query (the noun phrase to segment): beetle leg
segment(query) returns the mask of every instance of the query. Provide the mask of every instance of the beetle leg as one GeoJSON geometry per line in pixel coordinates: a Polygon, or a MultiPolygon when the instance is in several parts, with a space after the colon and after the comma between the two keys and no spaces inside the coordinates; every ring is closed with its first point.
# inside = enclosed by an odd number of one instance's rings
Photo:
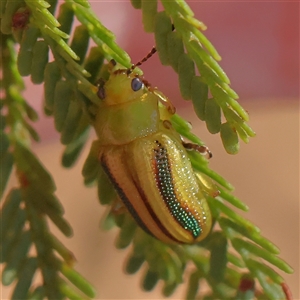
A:
{"type": "Polygon", "coordinates": [[[208,147],[203,145],[199,145],[191,143],[187,143],[183,141],[182,142],[183,146],[188,150],[193,150],[199,152],[201,154],[207,155],[209,160],[211,157],[212,159],[212,154],[208,147]]]}
{"type": "Polygon", "coordinates": [[[161,104],[166,107],[167,111],[172,115],[175,114],[176,110],[176,109],[169,99],[163,94],[159,91],[158,92],[157,88],[153,88],[151,91],[158,97],[161,104]]]}
{"type": "MultiPolygon", "coordinates": [[[[208,147],[203,145],[200,145],[192,143],[188,143],[183,140],[182,136],[180,136],[181,142],[185,149],[187,150],[191,150],[196,151],[203,155],[207,155],[207,157],[208,159],[212,158],[212,154],[208,147]]],[[[168,129],[171,129],[172,127],[172,123],[168,120],[164,120],[163,123],[164,127],[168,129]]]]}

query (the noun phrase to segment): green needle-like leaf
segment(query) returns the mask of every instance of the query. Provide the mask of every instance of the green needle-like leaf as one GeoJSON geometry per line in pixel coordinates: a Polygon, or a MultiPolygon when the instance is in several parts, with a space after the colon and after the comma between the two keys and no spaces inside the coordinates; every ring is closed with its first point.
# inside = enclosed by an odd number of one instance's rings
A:
{"type": "Polygon", "coordinates": [[[25,260],[26,256],[27,253],[31,244],[30,233],[29,231],[22,233],[21,237],[14,246],[14,247],[11,252],[8,256],[7,263],[2,273],[2,281],[3,285],[10,285],[16,278],[23,261],[25,260]]]}
{"type": "Polygon", "coordinates": [[[146,291],[150,291],[155,287],[159,280],[158,275],[157,273],[150,270],[149,269],[146,273],[145,277],[144,277],[142,285],[143,285],[143,289],[146,291]]]}
{"type": "Polygon", "coordinates": [[[281,259],[276,256],[271,254],[266,250],[257,246],[254,244],[243,240],[238,238],[232,239],[232,243],[235,249],[240,252],[244,254],[245,258],[249,256],[249,253],[253,254],[264,259],[277,267],[285,272],[290,274],[293,273],[293,269],[285,262],[281,259]]]}
{"type": "Polygon", "coordinates": [[[196,299],[197,294],[200,286],[199,285],[200,275],[198,271],[195,271],[190,275],[188,285],[188,291],[186,296],[185,299],[190,299],[188,300],[196,299]]]}
{"type": "Polygon", "coordinates": [[[9,178],[12,170],[14,161],[13,160],[13,155],[10,153],[8,152],[0,158],[0,166],[1,170],[0,183],[0,197],[1,199],[4,192],[9,178]]]}
{"type": "Polygon", "coordinates": [[[62,263],[61,267],[61,271],[64,276],[69,280],[79,289],[89,297],[93,298],[94,296],[95,298],[95,291],[89,283],[77,272],[64,263],[62,263]]]}
{"type": "Polygon", "coordinates": [[[12,300],[26,299],[30,288],[33,277],[38,265],[37,264],[37,259],[33,257],[29,257],[26,261],[23,266],[21,271],[18,276],[18,280],[17,284],[14,289],[14,291],[11,297],[12,300]]]}
{"type": "Polygon", "coordinates": [[[248,227],[244,227],[231,220],[230,219],[221,217],[219,221],[220,226],[226,231],[226,227],[229,227],[239,233],[243,236],[248,238],[255,242],[259,245],[272,253],[277,254],[279,254],[279,249],[272,243],[268,240],[262,237],[260,234],[256,233],[250,231],[248,227]]]}

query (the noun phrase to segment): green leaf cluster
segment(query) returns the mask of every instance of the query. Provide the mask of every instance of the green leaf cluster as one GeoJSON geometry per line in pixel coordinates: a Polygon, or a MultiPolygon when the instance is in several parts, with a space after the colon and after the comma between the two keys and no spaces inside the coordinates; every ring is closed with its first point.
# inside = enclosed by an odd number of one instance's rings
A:
{"type": "MultiPolygon", "coordinates": [[[[45,114],[53,117],[55,127],[65,148],[61,163],[66,167],[73,166],[86,143],[99,101],[95,86],[99,78],[109,78],[106,62],[113,58],[125,68],[132,67],[127,53],[116,44],[114,34],[104,27],[94,14],[87,0],[67,0],[58,6],[56,0],[0,0],[1,40],[1,67],[0,164],[1,168],[0,189],[2,197],[13,168],[20,184],[6,195],[1,210],[1,261],[4,265],[1,282],[6,286],[15,282],[11,299],[81,299],[96,296],[93,287],[73,269],[74,256],[51,232],[48,226],[49,221],[55,224],[65,236],[72,236],[72,229],[64,217],[64,209],[55,195],[55,184],[51,176],[30,148],[32,139],[38,141],[38,135],[30,123],[38,119],[37,114],[22,96],[24,85],[21,76],[30,76],[33,83],[44,85],[44,100],[43,105],[45,114]],[[37,285],[33,283],[34,276],[39,270],[44,280],[37,285]],[[15,53],[15,44],[19,44],[19,52],[15,53]],[[75,18],[81,25],[73,26],[75,18]],[[91,40],[97,45],[89,48],[91,40]]],[[[254,299],[283,299],[287,289],[282,277],[273,270],[272,265],[290,274],[292,269],[278,257],[279,251],[270,241],[262,237],[258,228],[235,211],[230,206],[246,211],[247,206],[231,194],[232,187],[225,179],[209,168],[207,160],[198,153],[191,151],[189,156],[212,212],[214,221],[213,230],[207,239],[196,245],[166,245],[152,238],[140,229],[128,213],[119,213],[116,193],[97,161],[99,142],[94,140],[82,171],[85,185],[97,184],[100,203],[107,206],[107,213],[103,220],[103,228],[108,229],[114,226],[121,228],[115,246],[120,249],[131,247],[126,263],[126,270],[130,275],[143,268],[142,287],[149,292],[158,282],[163,281],[163,294],[169,297],[188,275],[186,299],[254,299]],[[203,295],[201,288],[205,280],[211,290],[203,295]]],[[[240,139],[247,143],[254,133],[247,123],[248,115],[236,100],[238,96],[230,86],[228,78],[217,62],[221,57],[202,32],[206,28],[203,23],[194,18],[193,12],[184,1],[173,1],[161,0],[164,11],[158,12],[156,0],[131,0],[133,7],[142,10],[145,32],[154,32],[157,50],[162,64],[171,66],[178,74],[180,90],[183,98],[187,100],[191,99],[198,117],[205,122],[210,133],[220,133],[226,152],[233,154],[238,152],[240,139]]],[[[194,143],[203,145],[202,141],[191,133],[190,124],[175,114],[171,121],[174,128],[183,136],[194,143]]]]}
{"type": "Polygon", "coordinates": [[[230,87],[230,80],[217,62],[222,58],[211,43],[205,36],[202,31],[206,29],[205,25],[194,17],[194,13],[184,1],[174,1],[162,0],[161,2],[165,10],[160,12],[157,11],[157,1],[142,1],[131,1],[134,7],[142,9],[144,28],[145,32],[154,32],[156,44],[160,60],[162,64],[171,66],[178,75],[180,89],[183,99],[188,100],[192,100],[196,114],[202,120],[206,122],[207,128],[211,134],[220,133],[224,147],[229,154],[236,154],[239,149],[239,137],[246,143],[250,142],[248,138],[256,135],[246,122],[249,120],[249,116],[237,101],[238,97],[237,93],[230,87]],[[222,123],[222,113],[225,120],[222,123]]]}
{"type": "Polygon", "coordinates": [[[67,237],[72,236],[72,229],[65,219],[63,206],[55,195],[56,186],[51,176],[30,149],[30,137],[38,141],[38,136],[26,119],[34,121],[38,118],[36,113],[21,96],[24,85],[16,67],[17,63],[14,47],[14,43],[10,36],[1,34],[1,61],[2,70],[1,87],[3,98],[1,98],[1,198],[13,167],[14,166],[19,183],[19,187],[14,188],[6,195],[1,210],[1,261],[4,265],[2,273],[2,285],[9,285],[16,282],[12,292],[11,299],[62,299],[66,297],[82,299],[84,294],[91,298],[95,296],[93,288],[72,266],[75,261],[73,254],[51,233],[48,224],[49,219],[67,237]],[[43,283],[34,284],[34,277],[37,272],[42,274],[43,283]]]}

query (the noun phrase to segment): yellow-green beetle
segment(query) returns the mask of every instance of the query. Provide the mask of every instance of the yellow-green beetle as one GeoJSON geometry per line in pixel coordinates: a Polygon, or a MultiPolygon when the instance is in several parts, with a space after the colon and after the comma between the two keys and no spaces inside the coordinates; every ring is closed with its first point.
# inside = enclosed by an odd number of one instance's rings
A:
{"type": "Polygon", "coordinates": [[[194,243],[200,241],[206,237],[210,230],[212,221],[210,210],[201,190],[199,180],[195,174],[180,136],[172,127],[169,119],[175,111],[169,100],[156,89],[152,88],[143,78],[136,73],[133,65],[132,69],[117,70],[112,73],[108,81],[100,83],[97,96],[102,100],[94,124],[100,143],[99,160],[121,199],[137,223],[148,233],[160,240],[167,243],[194,243]]]}

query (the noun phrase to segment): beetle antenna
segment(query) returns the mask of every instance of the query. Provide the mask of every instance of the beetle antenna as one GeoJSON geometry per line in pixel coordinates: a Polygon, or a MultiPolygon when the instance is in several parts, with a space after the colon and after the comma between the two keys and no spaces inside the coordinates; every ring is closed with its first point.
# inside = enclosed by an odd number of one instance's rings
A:
{"type": "Polygon", "coordinates": [[[157,50],[154,46],[149,53],[141,60],[135,64],[132,65],[130,69],[128,69],[127,74],[129,75],[136,67],[141,65],[154,55],[157,51],[157,50]]]}
{"type": "Polygon", "coordinates": [[[135,66],[140,66],[141,64],[145,62],[154,55],[157,51],[157,50],[154,46],[149,53],[140,61],[133,66],[137,67],[135,66]]]}
{"type": "MultiPolygon", "coordinates": [[[[135,64],[132,65],[130,69],[127,70],[127,74],[129,75],[137,66],[139,66],[145,62],[157,52],[157,50],[154,46],[149,53],[141,60],[135,64]]],[[[172,31],[176,30],[175,29],[175,27],[173,23],[172,25],[172,31]]]]}

